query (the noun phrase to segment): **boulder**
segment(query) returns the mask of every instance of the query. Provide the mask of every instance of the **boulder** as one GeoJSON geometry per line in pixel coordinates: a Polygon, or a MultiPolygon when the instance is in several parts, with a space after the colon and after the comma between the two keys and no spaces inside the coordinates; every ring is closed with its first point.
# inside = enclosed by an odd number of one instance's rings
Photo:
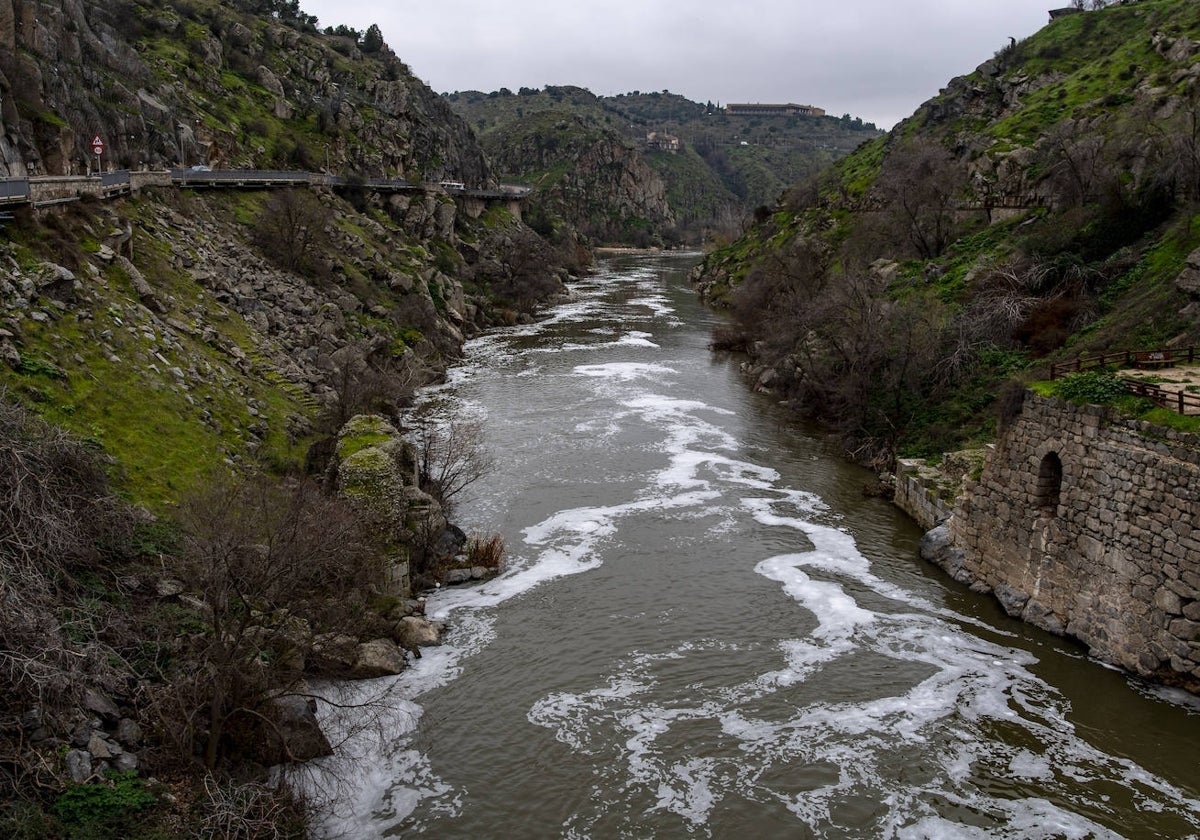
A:
{"type": "Polygon", "coordinates": [[[1059,617],[1047,606],[1031,598],[1026,604],[1021,616],[1023,620],[1056,635],[1064,635],[1065,629],[1059,617]]]}
{"type": "Polygon", "coordinates": [[[450,584],[458,584],[468,582],[472,579],[472,573],[470,568],[454,568],[445,571],[442,577],[443,583],[450,584]]]}
{"type": "Polygon", "coordinates": [[[245,727],[231,734],[240,750],[253,759],[265,765],[274,765],[307,761],[332,754],[332,747],[318,724],[315,714],[315,703],[300,696],[285,695],[270,699],[261,710],[262,718],[245,716],[245,727]]]}
{"type": "Polygon", "coordinates": [[[1177,276],[1174,282],[1177,289],[1181,292],[1193,298],[1200,298],[1200,248],[1189,253],[1184,270],[1177,276]]]}
{"type": "Polygon", "coordinates": [[[1029,600],[1028,594],[1020,591],[1007,584],[1002,583],[995,587],[994,594],[1008,615],[1013,616],[1020,616],[1029,600]]]}
{"type": "Polygon", "coordinates": [[[411,648],[419,646],[431,646],[440,644],[445,627],[444,622],[434,621],[416,616],[407,616],[399,621],[396,629],[397,641],[403,648],[411,648]]]}
{"type": "Polygon", "coordinates": [[[139,270],[126,257],[121,256],[117,258],[117,264],[126,274],[140,300],[150,309],[161,314],[165,313],[167,309],[157,295],[154,289],[139,270]]]}
{"type": "Polygon", "coordinates": [[[394,642],[385,638],[379,638],[358,645],[356,659],[350,674],[352,679],[367,679],[398,674],[402,672],[407,664],[404,654],[394,642]]]}
{"type": "Polygon", "coordinates": [[[68,775],[72,782],[79,784],[86,782],[92,776],[92,759],[90,754],[83,750],[71,750],[66,753],[64,761],[68,775]]]}
{"type": "Polygon", "coordinates": [[[115,738],[122,744],[127,747],[133,748],[141,744],[144,737],[143,731],[139,724],[129,718],[122,718],[118,724],[115,733],[115,738]]]}
{"type": "Polygon", "coordinates": [[[919,551],[922,558],[939,566],[953,578],[961,583],[970,583],[973,577],[964,567],[965,556],[963,550],[955,547],[950,543],[948,523],[943,523],[925,533],[920,542],[919,551]]]}
{"type": "Polygon", "coordinates": [[[112,758],[116,753],[109,746],[100,732],[94,732],[89,739],[87,746],[87,751],[94,759],[105,760],[112,758]]]}
{"type": "Polygon", "coordinates": [[[83,700],[84,708],[109,721],[116,721],[121,717],[119,708],[111,699],[89,688],[85,693],[83,700]]]}
{"type": "Polygon", "coordinates": [[[336,675],[346,675],[352,671],[357,660],[358,648],[358,640],[350,636],[330,633],[314,637],[312,650],[308,660],[311,667],[320,672],[336,675]]]}

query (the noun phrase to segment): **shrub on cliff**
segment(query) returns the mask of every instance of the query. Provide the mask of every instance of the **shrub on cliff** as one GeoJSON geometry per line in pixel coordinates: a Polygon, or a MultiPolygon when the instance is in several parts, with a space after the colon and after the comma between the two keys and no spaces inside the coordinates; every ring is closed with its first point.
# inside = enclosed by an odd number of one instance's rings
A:
{"type": "Polygon", "coordinates": [[[24,753],[30,714],[44,727],[65,726],[87,689],[111,690],[122,685],[125,675],[124,656],[132,639],[129,618],[113,606],[126,598],[126,585],[111,564],[128,546],[134,520],[131,511],[109,493],[103,460],[93,450],[13,404],[0,391],[0,680],[5,688],[0,693],[0,799],[14,799],[36,786],[54,786],[55,769],[24,753]]]}
{"type": "Polygon", "coordinates": [[[1108,404],[1122,397],[1127,396],[1129,392],[1123,381],[1108,368],[1100,368],[1066,375],[1055,384],[1054,391],[1056,395],[1072,402],[1086,404],[1108,404]]]}
{"type": "Polygon", "coordinates": [[[213,488],[186,501],[179,516],[186,536],[174,567],[204,631],[184,638],[176,665],[163,674],[169,680],[156,691],[154,707],[179,756],[198,755],[207,769],[218,768],[230,754],[253,753],[255,745],[236,735],[274,727],[271,704],[296,691],[321,635],[333,633],[353,637],[364,631],[370,616],[366,601],[372,586],[382,582],[381,554],[348,504],[320,492],[314,482],[299,481],[282,485],[262,477],[215,483],[213,488]]]}

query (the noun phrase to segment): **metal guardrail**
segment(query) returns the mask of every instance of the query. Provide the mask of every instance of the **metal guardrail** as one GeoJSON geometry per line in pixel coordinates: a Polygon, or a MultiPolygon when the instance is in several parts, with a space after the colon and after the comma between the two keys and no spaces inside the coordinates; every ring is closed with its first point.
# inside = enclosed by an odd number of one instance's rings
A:
{"type": "Polygon", "coordinates": [[[11,202],[28,201],[30,194],[30,187],[29,178],[23,177],[21,178],[10,178],[0,179],[0,201],[11,202]]]}
{"type": "MultiPolygon", "coordinates": [[[[397,178],[358,178],[299,171],[275,170],[218,170],[190,167],[167,170],[172,183],[184,187],[234,187],[301,186],[360,187],[377,192],[441,192],[475,198],[519,200],[530,194],[532,187],[502,184],[498,189],[481,189],[469,188],[456,182],[419,183],[397,178]]],[[[127,169],[88,177],[47,176],[11,178],[0,178],[0,204],[32,203],[41,206],[77,200],[81,193],[110,198],[131,192],[132,186],[131,174],[127,169]],[[50,197],[33,203],[31,182],[42,184],[57,181],[76,183],[75,195],[50,197]]]]}
{"type": "Polygon", "coordinates": [[[1193,347],[1185,348],[1161,348],[1149,351],[1124,350],[1084,357],[1079,357],[1070,361],[1051,364],[1050,379],[1055,379],[1063,375],[1116,364],[1130,366],[1161,367],[1173,362],[1193,363],[1200,358],[1200,349],[1193,347]]]}
{"type": "Polygon", "coordinates": [[[316,177],[315,183],[323,183],[328,186],[335,187],[359,187],[381,191],[399,191],[424,190],[426,185],[416,183],[403,179],[375,178],[357,178],[345,176],[326,175],[316,177]]]}
{"type": "Polygon", "coordinates": [[[189,185],[257,186],[274,184],[307,185],[311,182],[312,174],[307,172],[270,170],[220,170],[187,168],[170,170],[170,176],[173,182],[189,185]]]}

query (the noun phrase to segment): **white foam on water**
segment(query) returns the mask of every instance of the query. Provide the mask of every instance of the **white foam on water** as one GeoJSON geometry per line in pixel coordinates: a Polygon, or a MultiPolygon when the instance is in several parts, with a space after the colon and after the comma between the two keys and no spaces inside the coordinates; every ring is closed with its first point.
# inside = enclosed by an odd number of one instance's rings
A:
{"type": "Polygon", "coordinates": [[[336,754],[285,770],[287,777],[317,805],[312,834],[320,838],[378,838],[397,826],[422,805],[432,812],[455,813],[460,805],[459,794],[437,777],[425,756],[410,746],[410,739],[424,711],[414,700],[430,690],[445,684],[461,673],[461,661],[494,639],[493,621],[483,614],[463,615],[444,645],[423,649],[423,656],[399,676],[352,682],[336,682],[312,687],[318,698],[317,716],[336,754]]]}
{"type": "MultiPolygon", "coordinates": [[[[1102,753],[1076,734],[1063,699],[1029,670],[1037,660],[1027,652],[992,643],[960,630],[962,619],[876,576],[848,533],[819,521],[823,505],[812,495],[783,488],[743,501],[757,522],[796,530],[813,548],[765,558],[755,568],[813,616],[816,624],[806,637],[779,641],[784,667],[719,690],[672,686],[654,677],[655,664],[687,656],[696,646],[684,645],[660,654],[645,651],[630,656],[608,682],[636,685],[639,690],[625,694],[590,692],[550,696],[530,709],[529,721],[550,728],[564,744],[588,744],[594,753],[620,745],[619,754],[599,763],[605,790],[641,791],[655,803],[651,810],[677,814],[688,832],[707,834],[714,810],[727,798],[744,798],[781,805],[818,836],[844,836],[837,824],[838,803],[857,796],[887,803],[887,811],[876,820],[873,836],[912,837],[1108,838],[1120,836],[1073,807],[1096,810],[1087,788],[1101,782],[1134,789],[1139,810],[1169,812],[1187,820],[1200,816],[1200,803],[1128,760],[1102,753]],[[885,697],[839,703],[808,699],[783,718],[757,717],[747,712],[760,699],[819,682],[821,671],[862,652],[926,666],[928,675],[905,685],[883,685],[885,697]],[[741,759],[734,768],[679,751],[671,734],[682,723],[709,720],[740,744],[741,759]],[[759,781],[773,767],[837,767],[837,778],[795,794],[759,781]],[[1014,798],[991,793],[987,779],[1007,779],[1014,786],[1033,781],[1056,798],[1014,798]],[[896,763],[911,753],[924,775],[897,790],[896,763]],[[965,824],[930,804],[950,801],[979,816],[980,825],[965,824]],[[845,585],[895,604],[894,613],[865,607],[845,585]],[[999,740],[991,733],[996,726],[1016,727],[1022,738],[999,740]]],[[[680,452],[671,482],[699,486],[694,472],[712,456],[680,452]]],[[[746,484],[759,490],[771,472],[746,470],[746,484]]],[[[599,822],[602,815],[581,813],[571,822],[575,829],[599,822]]]]}
{"type": "Polygon", "coordinates": [[[1042,779],[1051,778],[1053,774],[1049,762],[1045,757],[1036,755],[1028,750],[1021,750],[1011,757],[1009,764],[1009,773],[1016,778],[1042,779]]]}
{"type": "Polygon", "coordinates": [[[652,340],[652,334],[648,333],[635,331],[623,336],[614,343],[617,346],[629,346],[651,348],[658,348],[661,346],[652,340]]]}
{"type": "Polygon", "coordinates": [[[628,382],[638,379],[644,379],[655,380],[664,375],[674,373],[673,369],[660,364],[650,363],[624,362],[613,362],[604,364],[590,365],[580,365],[575,368],[576,373],[583,376],[605,379],[612,379],[622,382],[628,382]]]}
{"type": "Polygon", "coordinates": [[[655,320],[661,320],[666,317],[673,315],[675,311],[665,296],[657,295],[649,295],[627,301],[627,306],[639,307],[643,307],[649,310],[649,316],[655,320]]]}

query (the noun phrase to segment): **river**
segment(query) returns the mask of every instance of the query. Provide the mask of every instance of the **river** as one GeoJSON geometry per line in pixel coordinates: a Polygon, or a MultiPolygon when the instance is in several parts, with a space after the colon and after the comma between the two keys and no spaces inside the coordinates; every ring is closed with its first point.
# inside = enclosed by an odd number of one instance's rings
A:
{"type": "Polygon", "coordinates": [[[330,836],[469,838],[1022,838],[1197,837],[1200,832],[1200,707],[1192,697],[1145,686],[1093,661],[1075,645],[1006,618],[992,599],[971,593],[917,558],[917,528],[888,503],[862,495],[871,475],[844,462],[822,435],[798,425],[771,399],[751,392],[733,360],[708,351],[709,331],[719,318],[698,303],[685,277],[695,258],[624,254],[602,262],[596,275],[573,284],[574,297],[536,324],[504,329],[472,341],[446,384],[425,396],[449,412],[479,417],[497,469],[473,486],[457,517],[471,529],[501,532],[508,546],[508,571],[486,584],[443,589],[428,600],[427,612],[452,626],[446,645],[429,649],[403,676],[354,688],[390,691],[374,737],[361,732],[342,746],[341,788],[324,826],[330,836]]]}

